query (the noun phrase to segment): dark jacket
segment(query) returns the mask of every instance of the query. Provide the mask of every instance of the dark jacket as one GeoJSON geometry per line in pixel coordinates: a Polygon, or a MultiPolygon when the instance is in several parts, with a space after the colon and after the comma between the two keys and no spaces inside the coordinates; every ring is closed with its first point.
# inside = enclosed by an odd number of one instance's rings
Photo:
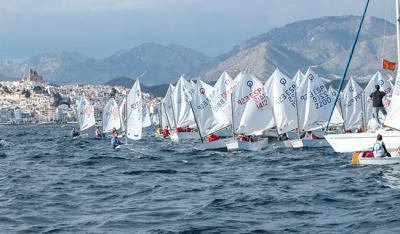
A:
{"type": "Polygon", "coordinates": [[[373,103],[373,107],[384,107],[382,100],[382,99],[386,94],[387,93],[377,90],[372,93],[371,93],[369,97],[372,98],[373,103]]]}

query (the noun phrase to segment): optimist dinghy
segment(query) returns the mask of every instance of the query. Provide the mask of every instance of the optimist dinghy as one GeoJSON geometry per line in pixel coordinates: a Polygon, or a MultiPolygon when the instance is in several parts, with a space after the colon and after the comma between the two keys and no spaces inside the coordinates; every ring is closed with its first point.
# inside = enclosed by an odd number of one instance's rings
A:
{"type": "Polygon", "coordinates": [[[244,141],[236,140],[232,140],[227,142],[226,145],[228,151],[239,151],[243,150],[248,151],[260,151],[268,145],[268,138],[266,138],[253,142],[244,141]]]}
{"type": "MultiPolygon", "coordinates": [[[[364,157],[366,156],[366,152],[354,152],[352,156],[352,164],[372,165],[383,165],[396,164],[400,163],[400,156],[384,157],[364,157]]],[[[396,152],[393,152],[392,155],[395,155],[396,152]]]]}
{"type": "Polygon", "coordinates": [[[315,148],[326,147],[330,147],[330,146],[327,140],[323,139],[297,139],[295,140],[291,140],[291,145],[292,143],[293,148],[315,148]]]}
{"type": "Polygon", "coordinates": [[[222,139],[218,140],[210,142],[206,142],[195,144],[194,148],[201,151],[210,150],[227,150],[226,139],[222,139]]]}
{"type": "Polygon", "coordinates": [[[199,138],[199,136],[198,132],[181,132],[177,133],[175,132],[171,134],[170,139],[175,142],[179,142],[183,140],[194,140],[199,138]]]}

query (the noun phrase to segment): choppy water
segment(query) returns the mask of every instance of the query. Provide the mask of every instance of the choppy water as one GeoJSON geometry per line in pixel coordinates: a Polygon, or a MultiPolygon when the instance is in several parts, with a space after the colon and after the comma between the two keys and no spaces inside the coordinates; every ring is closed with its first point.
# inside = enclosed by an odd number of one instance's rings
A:
{"type": "Polygon", "coordinates": [[[334,153],[331,149],[309,150],[267,149],[258,153],[198,152],[192,149],[190,144],[179,145],[151,136],[119,151],[113,151],[106,141],[92,139],[72,140],[68,137],[70,129],[57,126],[0,126],[0,136],[5,139],[6,145],[0,146],[0,233],[38,233],[158,233],[171,232],[204,233],[291,232],[313,233],[352,232],[400,232],[400,166],[354,166],[350,164],[350,155],[334,153]]]}

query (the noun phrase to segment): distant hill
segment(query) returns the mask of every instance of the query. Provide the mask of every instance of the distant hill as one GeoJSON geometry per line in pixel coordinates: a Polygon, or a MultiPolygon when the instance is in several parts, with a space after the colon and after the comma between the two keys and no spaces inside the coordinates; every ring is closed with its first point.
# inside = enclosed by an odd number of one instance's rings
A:
{"type": "MultiPolygon", "coordinates": [[[[153,86],[148,86],[141,84],[141,88],[143,92],[150,93],[157,97],[161,97],[165,96],[166,93],[169,85],[168,84],[164,84],[153,86]]],[[[131,88],[133,85],[135,81],[136,80],[126,77],[119,77],[114,79],[113,79],[103,84],[106,84],[104,85],[117,86],[122,86],[126,88],[131,88]]]]}
{"type": "MultiPolygon", "coordinates": [[[[94,59],[78,53],[71,52],[47,53],[35,56],[20,63],[0,59],[0,79],[19,78],[30,68],[37,70],[46,80],[56,83],[105,83],[117,77],[130,77],[135,79],[140,78],[142,84],[151,86],[175,82],[181,74],[186,74],[187,77],[215,81],[225,69],[233,76],[242,70],[246,70],[254,74],[263,80],[267,79],[277,66],[289,76],[293,76],[298,69],[305,71],[309,66],[314,66],[318,72],[325,78],[332,79],[342,74],[351,44],[360,18],[356,16],[331,16],[294,22],[249,39],[236,46],[230,51],[214,58],[210,57],[190,48],[174,44],[166,46],[154,43],[146,43],[127,50],[122,50],[104,59],[94,59]]],[[[379,66],[382,56],[383,41],[385,43],[385,58],[397,61],[395,26],[381,19],[373,17],[367,17],[365,21],[348,75],[360,76],[375,73],[379,66]],[[383,31],[386,26],[386,38],[383,31]]]]}
{"type": "MultiPolygon", "coordinates": [[[[273,29],[269,32],[247,40],[235,47],[229,52],[219,56],[220,62],[212,69],[204,72],[202,76],[209,80],[215,80],[225,70],[235,73],[240,70],[247,70],[264,80],[268,78],[277,67],[292,77],[299,68],[304,71],[310,66],[316,66],[320,74],[328,78],[332,78],[343,73],[344,67],[360,18],[356,16],[331,16],[295,22],[282,27],[273,29]]],[[[364,23],[357,47],[354,54],[349,74],[359,76],[374,73],[378,70],[382,55],[382,48],[385,20],[373,17],[367,17],[364,23]]],[[[396,61],[395,25],[386,22],[385,57],[396,61]]]]}
{"type": "Polygon", "coordinates": [[[180,75],[185,74],[190,77],[196,75],[202,71],[210,68],[216,64],[217,60],[192,49],[182,46],[174,44],[167,46],[154,43],[146,43],[128,50],[119,52],[106,58],[98,60],[76,53],[67,52],[53,53],[48,53],[35,56],[19,64],[10,62],[5,60],[0,60],[0,74],[11,77],[20,77],[30,68],[37,70],[48,81],[59,83],[103,83],[120,76],[135,77],[140,77],[143,84],[154,85],[171,82],[178,79],[180,75]]]}

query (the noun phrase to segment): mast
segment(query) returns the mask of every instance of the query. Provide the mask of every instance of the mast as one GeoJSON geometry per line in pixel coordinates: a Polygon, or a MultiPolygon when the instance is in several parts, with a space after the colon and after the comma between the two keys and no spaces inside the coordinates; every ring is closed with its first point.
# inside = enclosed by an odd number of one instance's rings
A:
{"type": "MultiPolygon", "coordinates": [[[[400,58],[400,0],[396,0],[396,21],[397,37],[397,51],[398,63],[397,63],[399,66],[400,58]]],[[[399,74],[399,72],[396,73],[399,74]]],[[[397,80],[397,77],[396,78],[397,80]]]]}
{"type": "Polygon", "coordinates": [[[125,95],[126,95],[125,108],[125,144],[128,144],[128,139],[127,132],[128,122],[127,124],[128,119],[127,119],[128,103],[127,105],[128,101],[128,93],[126,90],[125,95]]]}
{"type": "Polygon", "coordinates": [[[297,88],[299,87],[296,87],[296,89],[294,93],[295,97],[296,112],[297,128],[298,139],[300,139],[300,127],[299,116],[298,109],[297,94],[297,88]]]}
{"type": "Polygon", "coordinates": [[[195,113],[193,109],[192,103],[193,102],[189,101],[190,106],[194,117],[195,121],[199,134],[201,142],[204,143],[203,138],[201,134],[201,131],[199,126],[198,123],[195,113]]]}
{"type": "MultiPolygon", "coordinates": [[[[174,123],[175,124],[175,128],[177,128],[177,126],[174,108],[172,100],[172,95],[169,95],[169,97],[171,104],[172,111],[174,123]]],[[[172,126],[170,126],[170,129],[172,129],[172,126]]]]}
{"type": "MultiPolygon", "coordinates": [[[[336,97],[333,103],[332,109],[327,123],[325,129],[325,133],[326,133],[330,123],[332,117],[341,91],[343,87],[344,81],[346,77],[352,58],[359,36],[368,7],[369,3],[369,0],[366,0],[366,4],[359,24],[355,39],[354,38],[353,44],[351,48],[348,60],[346,64],[344,72],[338,88],[336,97]]],[[[398,12],[398,6],[397,4],[397,12],[398,12]]],[[[397,30],[399,30],[399,26],[398,25],[397,30]]],[[[399,44],[399,39],[398,41],[398,46],[399,44]]],[[[398,3],[399,0],[397,0],[397,3],[398,3]]]]}
{"type": "Polygon", "coordinates": [[[233,103],[232,99],[233,100],[232,96],[233,92],[233,89],[230,94],[231,110],[232,126],[232,135],[233,139],[235,138],[234,123],[234,114],[233,107],[233,103]]]}

